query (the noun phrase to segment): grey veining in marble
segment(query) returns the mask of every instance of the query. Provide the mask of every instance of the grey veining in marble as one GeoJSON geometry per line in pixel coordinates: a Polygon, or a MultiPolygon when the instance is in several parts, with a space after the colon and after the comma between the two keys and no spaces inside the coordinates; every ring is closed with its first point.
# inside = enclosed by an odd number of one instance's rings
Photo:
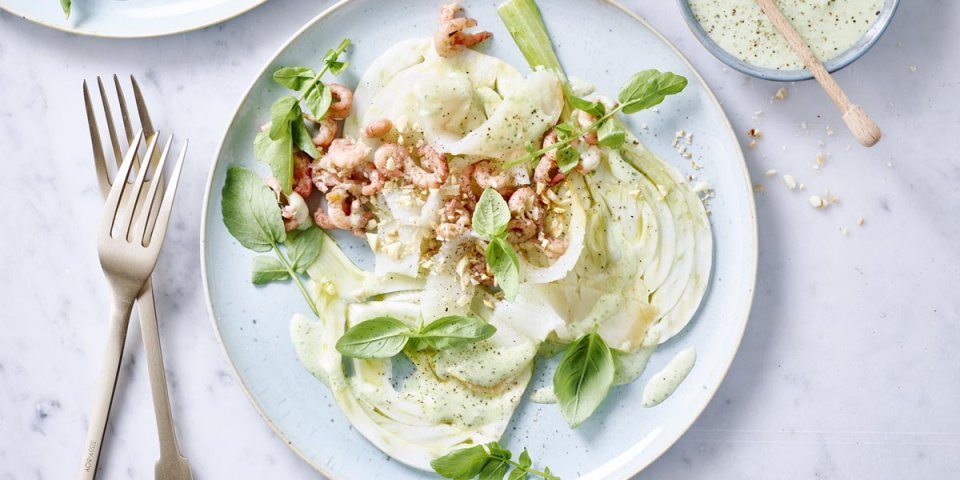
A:
{"type": "MultiPolygon", "coordinates": [[[[960,475],[960,367],[956,354],[960,339],[960,160],[957,155],[960,97],[960,3],[949,0],[906,0],[888,32],[870,53],[836,77],[885,129],[886,137],[875,149],[860,149],[845,131],[833,106],[813,83],[786,84],[790,96],[782,102],[771,99],[779,85],[751,79],[725,68],[694,41],[672,1],[630,0],[627,5],[646,17],[687,54],[716,90],[742,140],[756,185],[761,247],[759,281],[753,314],[741,349],[720,392],[687,435],[641,478],[803,479],[956,478],[960,475]],[[831,192],[840,202],[823,211],[811,208],[806,198],[831,192]],[[789,173],[806,186],[803,192],[789,192],[779,175],[789,173]],[[755,149],[747,149],[749,127],[763,131],[755,149]],[[826,166],[814,170],[817,152],[825,153],[826,166]]],[[[244,478],[320,478],[268,429],[233,379],[206,315],[199,272],[199,214],[206,175],[222,132],[249,81],[287,37],[331,1],[279,0],[227,23],[201,31],[152,40],[122,41],[77,37],[43,28],[0,11],[0,349],[0,479],[61,479],[75,476],[106,327],[108,293],[96,260],[95,233],[100,201],[89,156],[80,92],[81,80],[115,72],[139,76],[156,122],[192,139],[191,152],[169,237],[154,279],[174,411],[182,447],[199,479],[244,478]]],[[[158,451],[139,331],[133,324],[104,455],[104,478],[150,478],[158,451]]]]}

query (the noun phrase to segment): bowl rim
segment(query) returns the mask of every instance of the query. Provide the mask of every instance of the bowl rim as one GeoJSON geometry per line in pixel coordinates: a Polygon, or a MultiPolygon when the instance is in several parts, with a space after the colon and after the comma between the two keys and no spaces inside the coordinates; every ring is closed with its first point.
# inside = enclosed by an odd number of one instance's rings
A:
{"type": "MultiPolygon", "coordinates": [[[[781,70],[753,65],[734,56],[714,41],[695,18],[688,0],[677,0],[683,17],[688,27],[703,47],[728,66],[740,72],[753,77],[766,80],[784,82],[809,80],[813,78],[812,72],[805,68],[790,70],[781,70]]],[[[891,23],[892,19],[900,4],[900,0],[885,0],[880,16],[874,23],[855,44],[839,55],[823,63],[828,72],[833,73],[843,69],[861,57],[875,45],[891,23]]]]}

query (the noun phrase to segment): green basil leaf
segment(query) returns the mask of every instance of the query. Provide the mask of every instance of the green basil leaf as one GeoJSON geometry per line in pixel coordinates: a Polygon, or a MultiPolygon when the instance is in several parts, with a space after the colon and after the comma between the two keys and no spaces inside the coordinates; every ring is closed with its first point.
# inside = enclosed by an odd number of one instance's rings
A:
{"type": "Polygon", "coordinates": [[[229,167],[222,193],[221,205],[224,224],[233,237],[237,239],[244,247],[259,252],[266,252],[286,239],[286,234],[275,195],[253,171],[235,165],[229,167]]]}
{"type": "Polygon", "coordinates": [[[599,145],[613,149],[618,149],[625,143],[625,131],[611,119],[602,124],[598,129],[598,141],[599,145]]]}
{"type": "Polygon", "coordinates": [[[270,139],[277,140],[290,135],[291,122],[299,117],[301,113],[297,99],[292,96],[284,96],[274,102],[271,107],[271,125],[269,131],[270,139]]]}
{"type": "Polygon", "coordinates": [[[320,153],[313,143],[312,138],[304,122],[299,118],[298,118],[292,122],[292,143],[315,160],[320,157],[320,153]]]}
{"type": "Polygon", "coordinates": [[[584,111],[595,117],[602,117],[605,113],[605,106],[599,102],[594,102],[578,97],[571,95],[568,99],[570,105],[577,109],[584,111]]]}
{"type": "Polygon", "coordinates": [[[599,334],[594,331],[581,337],[567,348],[554,374],[553,383],[562,416],[566,419],[573,429],[594,413],[608,394],[613,383],[615,368],[611,351],[599,334]]]}
{"type": "Polygon", "coordinates": [[[308,268],[313,264],[320,255],[322,246],[325,236],[323,232],[320,228],[314,226],[304,230],[289,232],[285,244],[287,248],[290,261],[294,270],[299,273],[305,273],[308,268]]]}
{"type": "Polygon", "coordinates": [[[557,152],[557,166],[565,175],[575,168],[579,162],[580,158],[580,152],[568,144],[559,148],[557,152]]]}
{"type": "Polygon", "coordinates": [[[507,203],[497,191],[491,188],[487,188],[482,194],[475,208],[472,218],[472,223],[474,231],[480,236],[487,239],[491,239],[504,233],[510,220],[511,216],[507,203]]]}
{"type": "Polygon", "coordinates": [[[252,277],[252,283],[259,285],[281,280],[285,280],[290,278],[289,273],[279,260],[275,256],[261,255],[254,258],[253,262],[252,277]]]}
{"type": "Polygon", "coordinates": [[[269,165],[272,173],[280,185],[282,190],[286,194],[290,194],[292,190],[293,151],[292,138],[290,135],[277,140],[270,138],[268,131],[261,131],[256,135],[254,145],[254,156],[257,160],[269,165]]]}
{"type": "Polygon", "coordinates": [[[523,469],[517,468],[510,472],[510,475],[508,476],[508,480],[522,480],[527,478],[527,471],[523,469]]]}
{"type": "Polygon", "coordinates": [[[506,475],[510,465],[506,460],[495,458],[487,462],[482,469],[478,476],[479,480],[503,480],[506,475]]]}
{"type": "Polygon", "coordinates": [[[558,124],[554,127],[558,135],[558,140],[562,141],[570,139],[573,135],[575,128],[573,124],[569,122],[566,122],[558,124]]]}
{"type": "Polygon", "coordinates": [[[518,463],[525,469],[529,468],[532,464],[532,460],[526,448],[524,448],[521,454],[518,459],[518,463]]]}
{"type": "Polygon", "coordinates": [[[549,467],[545,467],[543,471],[544,473],[544,479],[547,480],[561,480],[559,477],[552,475],[551,471],[549,467]]]}
{"type": "Polygon", "coordinates": [[[330,72],[334,75],[338,75],[349,66],[349,62],[338,61],[334,61],[326,64],[330,72]]]}
{"type": "Polygon", "coordinates": [[[277,70],[273,74],[273,80],[279,84],[289,89],[296,91],[300,90],[317,75],[311,68],[300,66],[294,67],[284,67],[277,70]]]}
{"type": "Polygon", "coordinates": [[[622,112],[629,114],[634,113],[657,105],[663,101],[666,96],[681,92],[687,86],[687,78],[670,72],[661,72],[655,69],[651,69],[635,73],[621,89],[618,99],[622,105],[622,112]]]}
{"type": "Polygon", "coordinates": [[[482,444],[477,446],[455,450],[443,456],[431,461],[431,466],[437,473],[445,478],[457,480],[467,480],[472,479],[479,475],[484,466],[491,458],[482,444]]]}
{"type": "Polygon", "coordinates": [[[508,300],[512,300],[516,297],[519,286],[519,260],[516,253],[508,242],[502,237],[495,237],[489,244],[485,252],[487,262],[494,276],[495,282],[503,291],[508,300]]]}
{"type": "Polygon", "coordinates": [[[415,336],[418,341],[415,350],[423,343],[437,350],[442,350],[454,348],[477,342],[491,337],[496,331],[495,327],[477,318],[454,315],[440,318],[435,320],[421,329],[415,336]]]}
{"type": "Polygon", "coordinates": [[[342,337],[336,342],[336,348],[342,355],[354,358],[389,358],[401,352],[407,341],[410,330],[403,322],[391,317],[378,317],[360,323],[348,329],[342,337]]]}
{"type": "Polygon", "coordinates": [[[65,15],[67,19],[68,18],[70,17],[71,9],[71,0],[60,0],[60,4],[65,15]]]}
{"type": "Polygon", "coordinates": [[[305,102],[308,108],[315,118],[319,120],[324,118],[332,102],[332,93],[328,87],[321,83],[317,83],[307,94],[305,98],[305,102]]]}

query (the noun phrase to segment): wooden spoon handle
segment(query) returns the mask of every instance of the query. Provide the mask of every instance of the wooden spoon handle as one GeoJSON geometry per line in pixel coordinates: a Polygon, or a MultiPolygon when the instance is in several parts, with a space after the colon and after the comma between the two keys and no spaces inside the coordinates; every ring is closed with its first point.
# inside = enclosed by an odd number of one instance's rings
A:
{"type": "Polygon", "coordinates": [[[869,147],[875,145],[882,136],[881,130],[868,114],[859,106],[853,103],[829,73],[773,0],[756,0],[763,11],[787,41],[790,46],[801,58],[805,65],[812,73],[822,87],[842,112],[844,122],[861,144],[869,147]]]}

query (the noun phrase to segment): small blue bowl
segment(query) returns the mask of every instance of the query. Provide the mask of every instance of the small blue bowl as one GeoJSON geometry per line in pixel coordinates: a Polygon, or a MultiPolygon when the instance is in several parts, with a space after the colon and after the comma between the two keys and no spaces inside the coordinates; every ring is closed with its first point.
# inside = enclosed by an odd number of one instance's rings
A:
{"type": "MultiPolygon", "coordinates": [[[[781,70],[757,66],[746,62],[732,55],[717,44],[703,28],[701,24],[697,21],[687,0],[678,0],[681,11],[689,27],[704,47],[716,57],[731,67],[745,74],[758,78],[774,81],[799,81],[813,78],[812,72],[804,68],[792,70],[781,70]]],[[[836,57],[824,63],[825,68],[831,73],[842,69],[859,58],[873,46],[888,27],[899,5],[900,0],[886,0],[878,18],[863,36],[851,47],[836,57]]]]}

